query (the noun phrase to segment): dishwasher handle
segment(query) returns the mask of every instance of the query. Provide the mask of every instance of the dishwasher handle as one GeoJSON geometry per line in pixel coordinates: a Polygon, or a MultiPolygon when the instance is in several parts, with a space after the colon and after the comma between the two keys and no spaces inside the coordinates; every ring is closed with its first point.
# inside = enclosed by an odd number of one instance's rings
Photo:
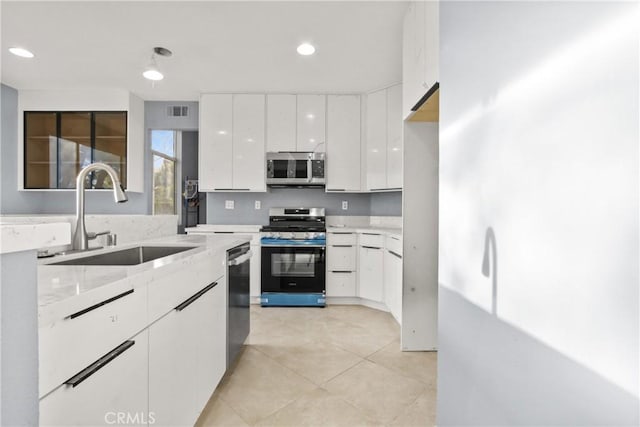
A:
{"type": "Polygon", "coordinates": [[[243,263],[247,261],[252,257],[253,253],[249,251],[244,254],[233,259],[229,260],[228,265],[231,266],[235,266],[243,263]]]}

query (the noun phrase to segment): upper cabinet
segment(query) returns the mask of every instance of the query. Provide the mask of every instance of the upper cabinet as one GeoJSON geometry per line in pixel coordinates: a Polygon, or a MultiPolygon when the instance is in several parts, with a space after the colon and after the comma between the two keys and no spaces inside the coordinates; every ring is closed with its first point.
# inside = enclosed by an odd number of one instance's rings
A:
{"type": "Polygon", "coordinates": [[[245,94],[207,94],[200,97],[199,172],[200,187],[202,191],[250,191],[261,192],[266,191],[265,172],[265,95],[245,94]]]}
{"type": "Polygon", "coordinates": [[[401,190],[402,186],[402,112],[401,107],[402,85],[396,85],[389,88],[368,94],[366,101],[366,142],[365,146],[366,156],[366,190],[371,191],[401,190]]]}
{"type": "Polygon", "coordinates": [[[296,142],[296,123],[297,119],[296,110],[296,95],[282,94],[270,94],[266,96],[267,108],[266,121],[267,119],[266,132],[266,152],[292,151],[297,151],[296,142]]]}
{"type": "Polygon", "coordinates": [[[325,129],[326,95],[297,95],[297,142],[296,151],[321,152],[325,152],[325,129]]]}
{"type": "MultiPolygon", "coordinates": [[[[115,169],[123,186],[130,192],[140,192],[144,190],[144,102],[125,91],[28,91],[19,92],[19,147],[20,189],[34,190],[74,189],[76,178],[82,168],[94,162],[106,163],[115,169]]],[[[87,188],[99,189],[112,188],[112,183],[106,172],[98,171],[89,175],[87,188]]]]}
{"type": "Polygon", "coordinates": [[[411,110],[433,85],[439,81],[439,1],[418,1],[410,3],[404,18],[403,35],[403,88],[402,116],[405,120],[412,114],[411,110]]]}
{"type": "Polygon", "coordinates": [[[360,95],[328,95],[327,100],[327,141],[326,145],[327,155],[327,176],[326,191],[341,191],[356,192],[361,191],[361,138],[360,134],[361,126],[360,95]]]}

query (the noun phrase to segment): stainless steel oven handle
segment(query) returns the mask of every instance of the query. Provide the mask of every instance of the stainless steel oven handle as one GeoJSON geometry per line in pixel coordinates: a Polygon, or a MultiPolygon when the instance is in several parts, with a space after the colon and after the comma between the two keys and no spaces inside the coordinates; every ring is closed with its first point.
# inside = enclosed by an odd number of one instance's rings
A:
{"type": "Polygon", "coordinates": [[[251,258],[253,254],[250,250],[244,254],[236,258],[229,261],[228,264],[230,266],[235,266],[243,263],[251,258]]]}

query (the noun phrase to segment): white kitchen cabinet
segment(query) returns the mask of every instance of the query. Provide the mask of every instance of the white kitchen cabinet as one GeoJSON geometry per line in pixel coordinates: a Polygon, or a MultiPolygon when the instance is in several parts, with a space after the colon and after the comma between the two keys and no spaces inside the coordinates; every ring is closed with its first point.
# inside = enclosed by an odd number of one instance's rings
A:
{"type": "Polygon", "coordinates": [[[89,365],[76,372],[80,376],[70,378],[68,382],[74,382],[76,386],[64,384],[40,400],[40,425],[47,426],[69,426],[121,424],[134,425],[146,425],[152,421],[148,409],[148,375],[147,366],[148,344],[147,329],[125,341],[110,351],[104,360],[110,360],[95,370],[96,365],[89,365]],[[118,423],[118,415],[123,413],[126,419],[118,423]]]}
{"type": "Polygon", "coordinates": [[[226,369],[226,348],[221,344],[226,342],[226,320],[224,279],[220,279],[214,287],[207,286],[178,306],[161,319],[149,327],[149,411],[154,414],[156,421],[159,425],[193,425],[226,369]],[[205,329],[213,325],[214,329],[205,329]],[[225,313],[224,317],[219,314],[225,313]]]}
{"type": "Polygon", "coordinates": [[[402,85],[395,85],[386,89],[367,94],[366,121],[366,190],[371,191],[402,190],[402,159],[403,155],[402,132],[403,124],[401,110],[402,85]]]}
{"type": "Polygon", "coordinates": [[[75,308],[67,313],[65,318],[49,327],[40,328],[38,335],[40,356],[39,361],[39,396],[43,396],[61,384],[76,373],[120,344],[124,338],[129,337],[146,327],[146,311],[142,311],[139,307],[146,307],[147,299],[147,288],[113,287],[113,291],[100,293],[104,289],[97,289],[95,300],[85,306],[75,308]],[[101,334],[95,334],[99,330],[101,334]]]}
{"type": "Polygon", "coordinates": [[[386,163],[386,187],[389,189],[401,189],[403,177],[403,141],[402,137],[403,133],[402,102],[402,85],[396,85],[387,89],[387,130],[386,153],[387,158],[386,163]]]}
{"type": "Polygon", "coordinates": [[[282,94],[269,94],[266,97],[266,152],[293,151],[297,151],[296,140],[296,122],[297,118],[296,114],[297,106],[296,95],[282,94]]]}
{"type": "Polygon", "coordinates": [[[386,90],[381,90],[367,95],[366,120],[366,187],[368,191],[386,189],[387,185],[386,179],[387,163],[386,157],[387,153],[387,94],[386,90]]]}
{"type": "Polygon", "coordinates": [[[297,151],[318,152],[325,152],[326,99],[326,95],[297,95],[297,151]]]}
{"type": "Polygon", "coordinates": [[[326,293],[327,297],[356,297],[356,281],[357,273],[354,271],[327,271],[326,288],[326,293]]]}
{"type": "Polygon", "coordinates": [[[201,96],[199,107],[199,185],[201,191],[213,191],[219,189],[233,189],[233,170],[232,166],[233,146],[233,115],[233,94],[207,94],[201,96]]]}
{"type": "Polygon", "coordinates": [[[232,185],[235,190],[250,191],[266,191],[265,170],[265,95],[247,94],[233,95],[233,138],[232,185]]]}
{"type": "Polygon", "coordinates": [[[384,273],[383,269],[384,263],[384,249],[370,246],[359,246],[359,269],[358,296],[376,302],[383,302],[383,289],[384,273]]]}
{"type": "Polygon", "coordinates": [[[398,323],[401,323],[402,303],[402,256],[393,250],[387,248],[384,253],[384,294],[385,304],[398,323]]]}
{"type": "Polygon", "coordinates": [[[326,191],[361,191],[361,150],[360,95],[328,95],[327,100],[327,140],[326,144],[327,158],[327,176],[326,191]]]}
{"type": "Polygon", "coordinates": [[[326,260],[327,264],[326,293],[327,297],[353,297],[357,296],[356,288],[357,266],[357,238],[355,232],[327,232],[327,245],[326,260]]]}
{"type": "Polygon", "coordinates": [[[403,31],[403,90],[402,113],[403,120],[412,114],[411,109],[439,79],[439,1],[418,1],[410,3],[404,18],[403,31]]]}
{"type": "Polygon", "coordinates": [[[266,191],[265,172],[265,96],[249,94],[205,94],[200,97],[199,173],[200,189],[204,191],[266,191]]]}

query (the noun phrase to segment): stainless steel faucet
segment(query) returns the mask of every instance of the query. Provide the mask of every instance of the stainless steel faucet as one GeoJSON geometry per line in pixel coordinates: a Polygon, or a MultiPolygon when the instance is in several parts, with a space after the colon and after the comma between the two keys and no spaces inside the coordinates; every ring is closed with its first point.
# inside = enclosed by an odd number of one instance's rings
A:
{"type": "Polygon", "coordinates": [[[121,184],[115,170],[110,166],[100,162],[90,164],[81,170],[76,179],[76,226],[73,238],[73,243],[72,245],[74,250],[87,250],[89,237],[94,238],[98,235],[110,232],[92,233],[90,237],[86,231],[85,222],[85,208],[84,195],[85,189],[84,185],[86,176],[91,172],[97,170],[103,170],[107,172],[110,177],[113,184],[114,199],[116,203],[126,202],[128,199],[124,189],[121,184]]]}

